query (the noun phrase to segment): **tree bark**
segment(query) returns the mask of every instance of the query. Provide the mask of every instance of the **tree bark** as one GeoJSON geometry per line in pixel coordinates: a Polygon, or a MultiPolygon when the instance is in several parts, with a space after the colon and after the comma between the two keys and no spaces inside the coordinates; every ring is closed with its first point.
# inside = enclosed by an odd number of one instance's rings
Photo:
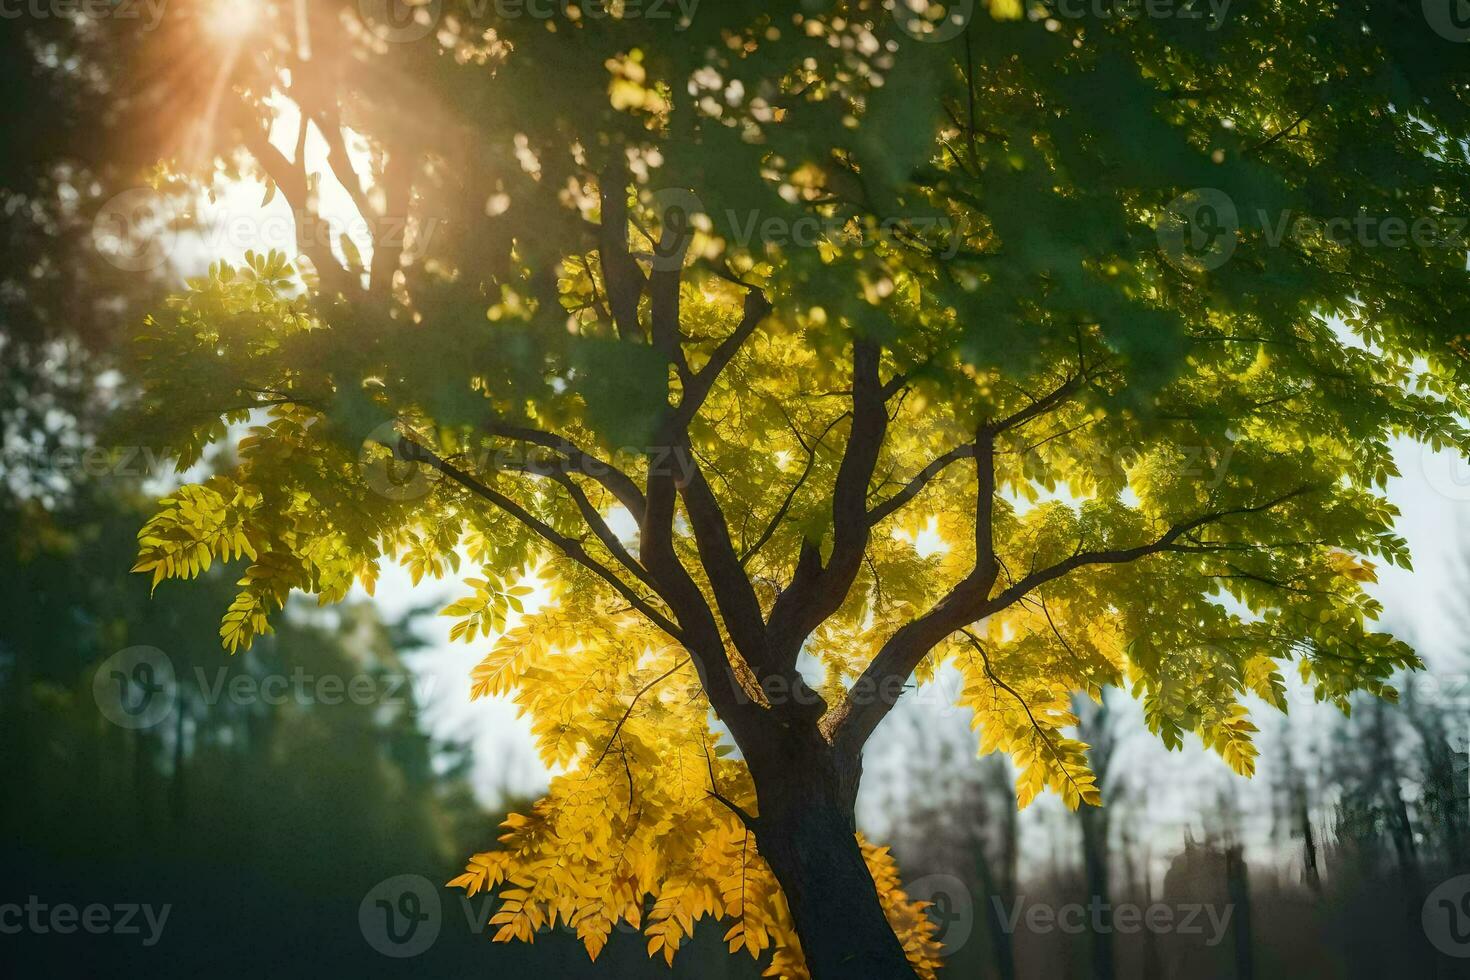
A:
{"type": "MultiPolygon", "coordinates": [[[[1090,900],[1110,909],[1112,903],[1109,849],[1111,811],[1104,807],[1094,807],[1083,804],[1076,812],[1081,825],[1085,877],[1090,900]]],[[[1081,737],[1092,746],[1089,756],[1097,779],[1098,790],[1107,794],[1107,783],[1114,745],[1108,703],[1094,706],[1081,694],[1074,697],[1074,710],[1081,720],[1081,737]]],[[[1090,942],[1091,966],[1091,980],[1113,980],[1116,975],[1112,929],[1097,929],[1092,932],[1090,942]]]]}
{"type": "Polygon", "coordinates": [[[782,751],[761,761],[751,759],[760,809],[755,830],[758,846],[785,894],[807,967],[814,980],[915,980],[915,973],[886,918],[857,840],[854,807],[861,762],[840,765],[828,744],[813,731],[809,735],[784,738],[782,751]]]}
{"type": "MultiPolygon", "coordinates": [[[[1084,805],[1077,810],[1082,827],[1084,867],[1090,901],[1095,901],[1101,906],[1111,908],[1110,879],[1107,845],[1108,839],[1108,814],[1100,808],[1084,805]]],[[[1092,980],[1111,980],[1115,977],[1113,941],[1111,928],[1093,930],[1090,942],[1092,980]]]]}

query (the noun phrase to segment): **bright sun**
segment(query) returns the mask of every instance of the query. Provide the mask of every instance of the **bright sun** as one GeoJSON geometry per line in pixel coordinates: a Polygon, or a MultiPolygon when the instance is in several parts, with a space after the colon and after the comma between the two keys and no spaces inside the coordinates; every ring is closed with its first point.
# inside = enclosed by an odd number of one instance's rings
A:
{"type": "Polygon", "coordinates": [[[238,41],[258,30],[265,21],[265,10],[261,0],[210,0],[202,14],[205,31],[218,40],[225,41],[238,41]]]}

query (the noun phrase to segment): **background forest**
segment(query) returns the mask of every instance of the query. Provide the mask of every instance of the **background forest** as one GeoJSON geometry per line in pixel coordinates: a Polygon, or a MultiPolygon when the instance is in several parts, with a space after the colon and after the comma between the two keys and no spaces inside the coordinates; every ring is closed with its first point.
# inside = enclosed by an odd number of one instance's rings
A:
{"type": "MultiPolygon", "coordinates": [[[[664,976],[637,935],[616,934],[595,966],[570,934],[550,933],[532,946],[489,943],[491,900],[441,888],[533,787],[487,787],[474,757],[485,744],[443,737],[418,655],[431,629],[417,612],[393,618],[369,602],[324,614],[308,604],[293,608],[277,633],[233,658],[214,643],[217,612],[233,594],[227,574],[207,578],[216,595],[161,591],[151,600],[146,578],[130,575],[137,529],[170,473],[143,454],[83,466],[85,449],[109,449],[108,419],[132,392],[118,365],[118,337],[190,269],[166,266],[150,277],[107,264],[92,245],[95,209],[129,184],[149,134],[150,104],[108,98],[130,65],[129,36],[54,19],[8,23],[0,43],[3,131],[28,133],[0,155],[0,580],[0,902],[170,906],[158,936],[26,930],[0,933],[0,962],[15,976],[383,976],[664,976]],[[97,668],[136,646],[167,650],[177,679],[165,722],[135,729],[110,718],[97,668]],[[426,878],[438,897],[423,904],[437,938],[409,959],[375,898],[382,883],[407,875],[426,878]],[[368,697],[259,696],[262,681],[299,670],[309,677],[361,681],[368,697]]],[[[1470,639],[1470,597],[1456,636],[1394,705],[1365,701],[1351,717],[1314,713],[1269,731],[1262,775],[1202,793],[1132,749],[1112,707],[1083,706],[1083,727],[1107,806],[1074,814],[1045,805],[1017,814],[1008,763],[973,759],[966,718],[917,703],[889,724],[906,727],[897,750],[871,764],[903,770],[900,789],[863,802],[866,830],[891,842],[912,893],[933,899],[954,978],[1309,978],[1470,976],[1470,876],[1470,826],[1470,639]],[[1028,909],[1092,905],[1173,908],[1173,928],[1036,927],[1028,909]],[[1186,906],[1199,906],[1192,928],[1177,920],[1186,906]],[[1449,920],[1428,914],[1448,900],[1449,920]]],[[[709,978],[757,975],[748,960],[726,956],[717,929],[707,928],[673,975],[709,978]]],[[[1184,747],[1186,765],[1220,768],[1194,741],[1184,747]]]]}

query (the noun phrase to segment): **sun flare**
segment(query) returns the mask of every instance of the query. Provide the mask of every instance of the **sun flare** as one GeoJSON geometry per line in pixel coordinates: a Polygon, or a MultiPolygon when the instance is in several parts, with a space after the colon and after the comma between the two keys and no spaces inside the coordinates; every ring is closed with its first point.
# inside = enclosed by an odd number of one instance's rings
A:
{"type": "Polygon", "coordinates": [[[203,25],[207,34],[216,40],[237,42],[257,32],[265,24],[266,12],[261,0],[209,0],[202,14],[203,25]]]}

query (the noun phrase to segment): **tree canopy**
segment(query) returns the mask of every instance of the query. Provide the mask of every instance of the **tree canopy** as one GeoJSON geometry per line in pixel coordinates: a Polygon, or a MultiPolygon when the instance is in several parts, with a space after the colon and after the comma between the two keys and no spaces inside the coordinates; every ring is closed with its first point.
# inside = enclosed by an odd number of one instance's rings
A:
{"type": "MultiPolygon", "coordinates": [[[[574,925],[594,957],[620,918],[644,929],[651,954],[670,958],[702,916],[728,919],[731,950],[772,951],[772,975],[831,975],[836,962],[819,870],[861,858],[911,968],[927,977],[941,962],[931,928],[881,846],[820,853],[795,813],[788,769],[850,821],[863,747],[907,685],[953,666],[984,750],[1013,756],[1021,805],[1049,787],[1074,806],[1099,802],[1069,698],[1115,684],[1141,699],[1149,728],[1173,748],[1193,731],[1241,774],[1253,771],[1249,696],[1283,710],[1286,669],[1340,706],[1417,661],[1408,646],[1375,629],[1374,564],[1409,562],[1385,493],[1395,435],[1470,452],[1464,341],[1470,118],[1466,49],[1411,3],[1235,3],[1217,20],[1112,17],[1000,0],[978,11],[895,11],[862,1],[783,8],[732,0],[695,7],[559,5],[550,18],[493,16],[477,3],[429,3],[408,21],[323,3],[296,21],[284,10],[234,64],[213,135],[225,172],[259,174],[294,210],[302,255],[252,254],[244,268],[217,262],[141,330],[137,371],[146,387],[134,429],[192,463],[211,442],[235,444],[237,465],[171,494],[141,532],[138,568],[157,583],[237,560],[246,568],[220,631],[229,649],[247,647],[297,589],[334,603],[397,560],[419,578],[481,568],[451,607],[455,637],[479,648],[476,695],[512,695],[530,716],[544,760],[562,774],[456,884],[502,890],[498,938],[526,938],[558,919],[574,925]],[[342,183],[374,235],[371,250],[325,231],[319,185],[342,183]],[[330,178],[306,168],[308,129],[329,146],[330,178]],[[299,139],[270,139],[284,106],[300,111],[299,139]],[[524,607],[539,582],[554,600],[524,607]]],[[[853,963],[880,963],[883,950],[856,939],[853,963]]]]}

